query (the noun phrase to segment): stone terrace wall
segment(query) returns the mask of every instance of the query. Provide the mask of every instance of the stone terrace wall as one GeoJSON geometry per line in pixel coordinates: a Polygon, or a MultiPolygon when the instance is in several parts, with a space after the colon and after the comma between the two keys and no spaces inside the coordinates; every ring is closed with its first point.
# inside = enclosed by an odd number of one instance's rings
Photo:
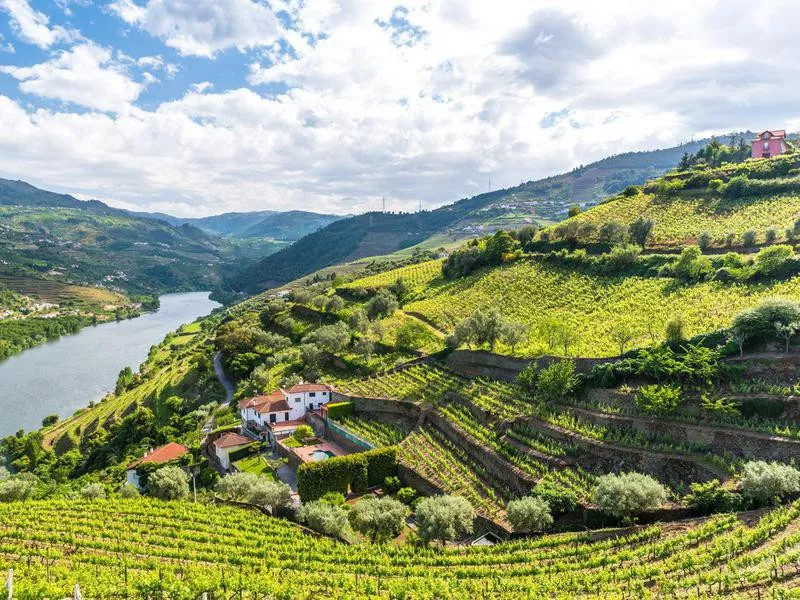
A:
{"type": "Polygon", "coordinates": [[[721,473],[697,460],[682,455],[651,451],[591,440],[565,432],[535,419],[524,419],[524,423],[548,436],[577,445],[586,451],[575,458],[576,462],[586,469],[593,472],[611,472],[636,471],[649,473],[663,481],[705,481],[721,477],[721,473]]]}
{"type": "MultiPolygon", "coordinates": [[[[536,360],[540,368],[544,368],[563,359],[555,356],[545,356],[535,359],[525,359],[499,355],[480,350],[456,350],[449,354],[445,363],[456,372],[464,376],[473,377],[481,376],[508,381],[513,381],[520,372],[532,362],[536,360]]],[[[588,373],[597,364],[615,361],[619,359],[584,358],[573,358],[578,373],[588,373]]]]}
{"type": "Polygon", "coordinates": [[[628,427],[644,433],[662,434],[681,442],[688,442],[708,445],[715,454],[727,453],[734,456],[770,460],[787,461],[800,457],[800,440],[796,440],[716,425],[706,426],[667,420],[623,415],[607,415],[574,407],[563,407],[581,418],[598,425],[624,427],[628,427]]]}

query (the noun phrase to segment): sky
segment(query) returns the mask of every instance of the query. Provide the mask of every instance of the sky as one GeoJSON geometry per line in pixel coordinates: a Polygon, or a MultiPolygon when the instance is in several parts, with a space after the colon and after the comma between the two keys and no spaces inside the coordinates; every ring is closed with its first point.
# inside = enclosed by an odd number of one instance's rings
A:
{"type": "Polygon", "coordinates": [[[800,41],[795,24],[800,21],[800,3],[793,0],[743,1],[539,0],[371,0],[0,0],[0,177],[22,179],[40,187],[135,210],[162,211],[181,216],[202,216],[232,211],[299,209],[344,214],[380,209],[383,196],[389,210],[429,209],[487,191],[554,174],[616,153],[666,147],[710,134],[741,130],[800,129],[800,41]]]}

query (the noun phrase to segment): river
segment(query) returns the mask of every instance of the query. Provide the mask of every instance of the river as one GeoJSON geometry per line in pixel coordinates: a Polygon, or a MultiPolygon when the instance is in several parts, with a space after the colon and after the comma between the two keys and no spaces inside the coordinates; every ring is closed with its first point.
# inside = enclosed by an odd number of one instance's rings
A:
{"type": "Polygon", "coordinates": [[[40,428],[43,417],[53,414],[65,418],[94,401],[98,401],[114,388],[119,371],[127,365],[136,370],[147,357],[150,347],[161,342],[167,333],[210,312],[221,305],[209,299],[208,291],[161,295],[159,310],[133,319],[87,327],[75,334],[46,343],[11,357],[0,364],[0,438],[22,429],[29,431],[40,428]]]}

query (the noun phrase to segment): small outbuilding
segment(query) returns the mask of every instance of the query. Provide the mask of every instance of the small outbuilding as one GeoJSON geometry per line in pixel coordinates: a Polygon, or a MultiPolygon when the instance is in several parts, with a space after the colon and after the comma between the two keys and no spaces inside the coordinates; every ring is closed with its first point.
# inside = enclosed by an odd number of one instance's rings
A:
{"type": "Polygon", "coordinates": [[[231,467],[230,454],[245,447],[253,443],[252,439],[235,432],[227,432],[213,442],[214,452],[221,466],[226,470],[230,470],[231,467]]]}
{"type": "Polygon", "coordinates": [[[174,442],[171,442],[160,447],[150,451],[140,458],[132,462],[128,465],[126,475],[127,483],[141,490],[141,485],[137,469],[140,466],[144,464],[166,464],[177,460],[189,453],[189,449],[185,446],[174,442]]]}

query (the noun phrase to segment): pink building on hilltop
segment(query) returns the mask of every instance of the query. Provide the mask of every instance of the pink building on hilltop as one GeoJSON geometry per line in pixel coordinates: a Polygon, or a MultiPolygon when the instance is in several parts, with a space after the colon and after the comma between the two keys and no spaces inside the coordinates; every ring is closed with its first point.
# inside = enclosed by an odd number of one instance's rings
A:
{"type": "Polygon", "coordinates": [[[786,134],[785,130],[775,130],[773,131],[765,131],[758,135],[756,139],[752,141],[752,149],[751,158],[767,158],[777,156],[786,152],[788,148],[786,141],[786,134]]]}

